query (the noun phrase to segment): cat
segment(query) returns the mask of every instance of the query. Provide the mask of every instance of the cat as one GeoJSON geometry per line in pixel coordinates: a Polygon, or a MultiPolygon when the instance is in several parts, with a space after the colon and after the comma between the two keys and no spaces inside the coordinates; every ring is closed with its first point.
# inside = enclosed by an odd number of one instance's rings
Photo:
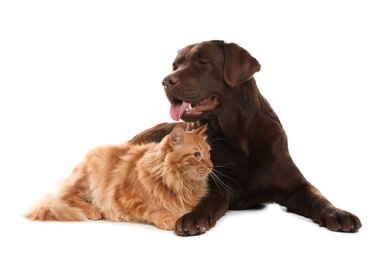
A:
{"type": "Polygon", "coordinates": [[[177,219],[190,211],[208,191],[208,177],[213,169],[213,164],[210,158],[210,146],[206,141],[205,131],[206,125],[191,131],[184,131],[181,125],[176,125],[170,134],[164,137],[160,143],[153,143],[133,145],[128,142],[118,145],[109,145],[97,147],[91,150],[82,162],[75,167],[71,175],[63,180],[56,192],[49,194],[43,199],[37,202],[23,217],[32,220],[38,220],[75,221],[104,219],[109,221],[126,222],[134,222],[152,224],[162,230],[173,230],[177,219]]]}

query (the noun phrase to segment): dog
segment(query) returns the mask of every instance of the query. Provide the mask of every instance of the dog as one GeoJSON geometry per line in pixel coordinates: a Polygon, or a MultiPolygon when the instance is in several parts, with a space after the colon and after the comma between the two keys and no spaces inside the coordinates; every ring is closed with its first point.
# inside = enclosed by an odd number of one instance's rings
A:
{"type": "MultiPolygon", "coordinates": [[[[175,228],[176,234],[183,236],[201,235],[215,225],[219,218],[223,216],[228,209],[235,210],[260,208],[269,203],[276,203],[284,207],[289,211],[311,219],[320,226],[325,227],[332,231],[357,232],[362,226],[360,219],[354,214],[336,207],[313,185],[305,178],[291,158],[288,149],[287,137],[279,119],[270,105],[260,92],[253,76],[261,67],[258,61],[246,50],[235,43],[229,43],[219,40],[213,40],[193,44],[179,50],[172,66],[172,72],[164,78],[162,83],[166,96],[171,104],[170,115],[174,121],[182,120],[186,129],[192,129],[207,123],[207,134],[212,147],[211,156],[217,178],[210,178],[210,193],[189,213],[181,217],[177,222],[175,228]]],[[[161,123],[131,138],[130,142],[136,143],[157,142],[172,130],[175,123],[161,123]]]]}

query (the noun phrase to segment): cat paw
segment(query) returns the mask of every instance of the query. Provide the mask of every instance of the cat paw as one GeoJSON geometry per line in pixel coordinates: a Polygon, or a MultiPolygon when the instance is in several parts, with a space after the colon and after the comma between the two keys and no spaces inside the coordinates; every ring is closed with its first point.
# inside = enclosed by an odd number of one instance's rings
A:
{"type": "Polygon", "coordinates": [[[322,227],[325,227],[332,231],[349,232],[356,232],[360,229],[362,225],[360,219],[355,215],[349,212],[336,208],[325,208],[319,215],[319,216],[312,220],[317,223],[322,227]]]}
{"type": "Polygon", "coordinates": [[[158,228],[164,230],[173,230],[175,229],[175,225],[176,219],[174,218],[167,218],[169,219],[164,219],[161,223],[157,225],[158,228]]]}
{"type": "Polygon", "coordinates": [[[95,208],[91,208],[93,209],[88,209],[87,212],[85,212],[86,215],[89,220],[98,220],[102,219],[102,215],[99,209],[95,208]]]}
{"type": "Polygon", "coordinates": [[[215,224],[211,216],[206,213],[198,211],[194,211],[185,215],[178,219],[176,223],[175,230],[176,234],[182,236],[193,236],[202,234],[215,225],[215,224]]]}

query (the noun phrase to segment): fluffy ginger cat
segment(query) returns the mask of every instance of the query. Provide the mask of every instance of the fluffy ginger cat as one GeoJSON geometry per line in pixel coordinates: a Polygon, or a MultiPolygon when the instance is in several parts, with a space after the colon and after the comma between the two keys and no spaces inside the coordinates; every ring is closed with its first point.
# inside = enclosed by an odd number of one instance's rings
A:
{"type": "Polygon", "coordinates": [[[80,221],[89,219],[94,220],[105,219],[111,221],[138,222],[152,224],[163,230],[173,230],[177,219],[191,210],[207,192],[208,188],[207,183],[208,177],[213,168],[209,153],[210,147],[204,134],[206,127],[205,125],[193,131],[185,131],[180,125],[176,125],[171,133],[163,138],[161,142],[136,145],[125,143],[118,145],[103,146],[92,149],[81,163],[75,167],[71,175],[64,180],[56,191],[36,203],[24,217],[33,220],[80,221]]]}

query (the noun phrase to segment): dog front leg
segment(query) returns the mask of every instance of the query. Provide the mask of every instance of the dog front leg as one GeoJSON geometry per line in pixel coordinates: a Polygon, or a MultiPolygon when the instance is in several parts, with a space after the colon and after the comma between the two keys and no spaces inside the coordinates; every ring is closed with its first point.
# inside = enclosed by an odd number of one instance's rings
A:
{"type": "Polygon", "coordinates": [[[280,204],[286,207],[288,211],[310,218],[316,223],[333,231],[352,232],[357,232],[362,225],[361,222],[357,216],[351,213],[336,207],[322,195],[320,191],[307,181],[304,186],[298,187],[292,195],[284,200],[280,204]]]}
{"type": "Polygon", "coordinates": [[[212,186],[208,195],[202,199],[198,205],[189,213],[186,214],[177,220],[176,224],[175,229],[176,234],[182,236],[190,236],[199,235],[204,233],[212,227],[215,226],[216,222],[223,216],[228,209],[229,205],[229,194],[225,192],[216,186],[212,186]]]}

